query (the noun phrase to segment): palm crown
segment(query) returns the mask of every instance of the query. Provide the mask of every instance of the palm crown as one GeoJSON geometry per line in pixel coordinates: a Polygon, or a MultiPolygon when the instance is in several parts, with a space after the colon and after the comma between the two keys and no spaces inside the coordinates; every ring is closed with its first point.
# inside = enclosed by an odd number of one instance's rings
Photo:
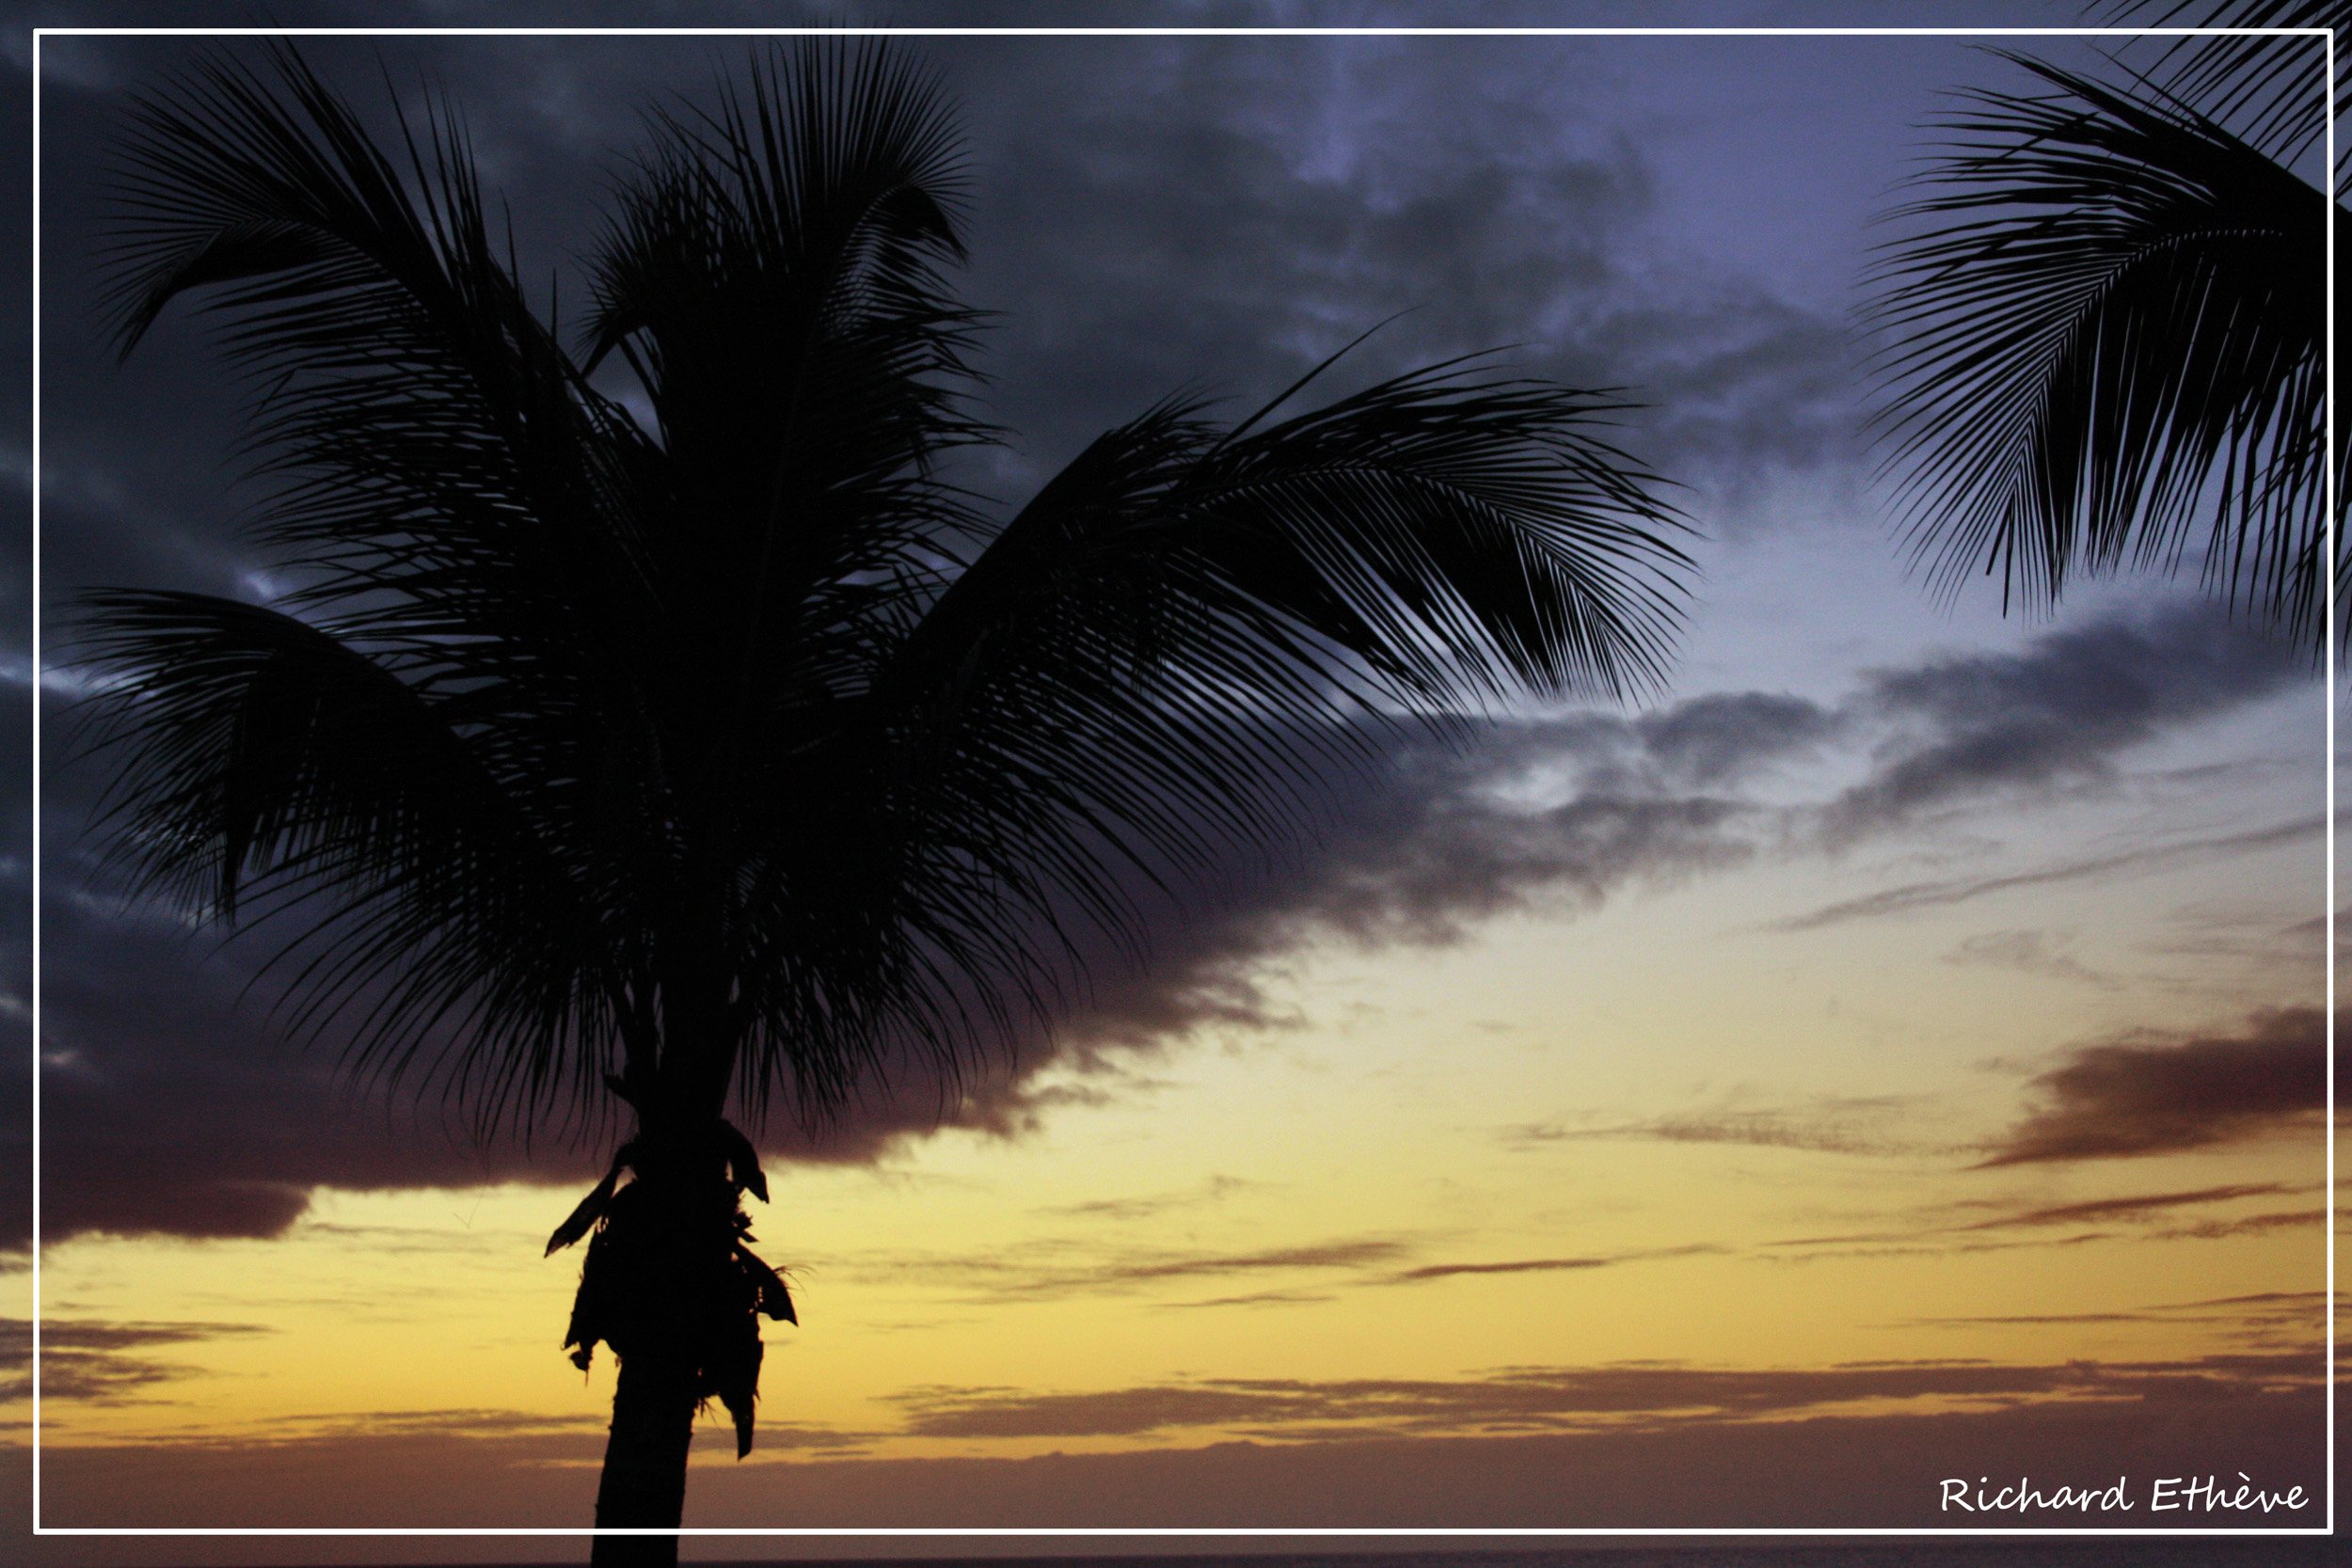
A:
{"type": "MultiPolygon", "coordinates": [[[[1009,516],[952,481],[952,453],[995,438],[971,407],[978,316],[951,292],[965,182],[952,117],[924,73],[881,51],[812,47],[762,61],[710,111],[660,111],[593,252],[579,322],[533,307],[485,214],[462,127],[438,110],[391,156],[295,55],[259,73],[226,57],[142,104],[122,177],[114,299],[125,352],[175,297],[201,290],[255,390],[252,441],[271,487],[257,540],[292,587],[267,606],[179,592],[90,594],[82,652],[107,688],[92,710],[97,746],[115,760],[113,839],[136,879],[207,916],[270,927],[295,1022],[341,1037],[362,1070],[437,1078],[492,1121],[532,1125],[624,1099],[642,1129],[711,1126],[730,1101],[821,1117],[902,1053],[958,1068],[1065,1007],[1090,949],[1141,950],[1140,894],[1207,874],[1237,848],[1283,846],[1395,724],[1457,724],[1509,692],[1627,694],[1657,678],[1676,623],[1682,557],[1656,480],[1601,438],[1612,399],[1447,362],[1295,415],[1288,393],[1237,424],[1193,402],[1165,401],[1103,435],[1009,516]]],[[[610,1179],[566,1230],[576,1237],[613,1196],[610,1179]]],[[[736,1188],[758,1180],[729,1129],[736,1188]]]]}
{"type": "Polygon", "coordinates": [[[1077,921],[1133,937],[1129,887],[1295,826],[1373,719],[1443,714],[1509,689],[1627,691],[1656,675],[1673,617],[1668,514],[1644,474],[1592,433],[1603,398],[1439,365],[1297,417],[1229,428],[1175,401],[1108,432],[1001,524],[939,472],[946,452],[992,437],[967,410],[976,315],[947,291],[963,179],[950,119],[924,79],[875,52],[771,62],[709,118],[665,113],[595,254],[578,354],[532,309],[486,223],[459,128],[439,120],[415,145],[414,186],[298,60],[281,61],[292,105],[233,64],[151,102],[140,114],[116,296],[126,347],[176,294],[212,284],[230,351],[262,388],[253,437],[277,485],[258,538],[299,584],[273,607],[171,592],[94,594],[86,653],[118,685],[103,732],[126,758],[114,805],[148,879],[217,915],[295,910],[330,956],[294,976],[313,1009],[356,1005],[358,1057],[397,1072],[428,1038],[456,1041],[443,1066],[489,1104],[525,1117],[602,1085],[737,1068],[745,1092],[829,1106],[889,1047],[915,1043],[960,1060],[993,1026],[1049,1003],[1057,970],[1034,944],[1077,921]],[[626,361],[649,419],[591,382],[612,357],[626,361]]]}

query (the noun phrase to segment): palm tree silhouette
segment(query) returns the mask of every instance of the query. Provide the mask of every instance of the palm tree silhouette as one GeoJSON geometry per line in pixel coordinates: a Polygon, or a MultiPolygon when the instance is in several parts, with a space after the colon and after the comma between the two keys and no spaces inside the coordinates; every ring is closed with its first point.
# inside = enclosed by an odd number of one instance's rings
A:
{"type": "MultiPolygon", "coordinates": [[[[2053,605],[2074,578],[2137,564],[2175,569],[2193,553],[2215,594],[2317,649],[2325,616],[2327,225],[2345,234],[2352,215],[2296,171],[2326,128],[2321,40],[2215,36],[2171,42],[2148,72],[2116,86],[2011,53],[2041,90],[1972,92],[1938,128],[1947,138],[1914,182],[1920,196],[1890,215],[1906,228],[1872,267],[1867,324],[1878,334],[1879,430],[1915,557],[1947,594],[1977,574],[2000,576],[2005,604],[2053,605]]],[[[2345,0],[2234,0],[2217,6],[2165,0],[2122,0],[2107,15],[2153,25],[2303,26],[2352,24],[2345,0]]],[[[2347,421],[2332,459],[2340,477],[2352,446],[2347,421]]],[[[2333,570],[2338,594],[2352,586],[2341,547],[2333,570]]]]}
{"type": "MultiPolygon", "coordinates": [[[[1067,1013],[1096,954],[1140,961],[1150,898],[1195,886],[1235,853],[1280,853],[1404,727],[1464,735],[1491,703],[1523,691],[1627,697],[1655,686],[1679,619],[1685,560],[1657,479],[1601,438],[1615,402],[1453,360],[1285,416],[1303,382],[1236,424],[1171,399],[1106,432],[1007,516],[949,477],[956,454],[994,438],[969,407],[977,315],[950,292],[965,190],[957,124],[933,78],[885,50],[812,45],[761,58],[708,107],[658,110],[593,252],[577,327],[533,308],[490,224],[462,125],[437,107],[389,153],[295,53],[261,71],[224,55],[139,102],[124,162],[112,301],[125,355],[175,298],[200,290],[255,392],[250,438],[271,487],[255,536],[289,586],[274,604],[145,590],[87,594],[80,657],[102,688],[87,716],[112,781],[99,818],[129,884],[218,924],[266,927],[292,1024],[380,1082],[441,1085],[491,1132],[631,1123],[605,1178],[554,1233],[549,1250],[590,1237],[567,1342],[583,1368],[600,1340],[620,1362],[596,1524],[675,1531],[696,1409],[717,1397],[749,1449],[764,1316],[793,1319],[785,1283],[753,1253],[740,1195],[767,1196],[750,1136],[772,1112],[819,1122],[896,1065],[955,1074],[1067,1013]]],[[[675,1534],[597,1537],[597,1562],[675,1561],[675,1534]]]]}

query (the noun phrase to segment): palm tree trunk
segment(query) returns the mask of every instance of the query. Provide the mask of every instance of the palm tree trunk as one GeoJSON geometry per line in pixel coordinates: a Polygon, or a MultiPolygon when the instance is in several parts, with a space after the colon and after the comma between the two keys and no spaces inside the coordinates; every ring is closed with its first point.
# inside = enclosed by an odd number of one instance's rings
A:
{"type": "MultiPolygon", "coordinates": [[[[695,1371],[690,1357],[643,1351],[621,1360],[609,1438],[596,1508],[596,1527],[675,1529],[680,1525],[695,1408],[695,1371]]],[[[596,1536],[590,1560],[595,1568],[670,1568],[677,1562],[678,1536],[596,1536]]]]}
{"type": "Polygon", "coordinates": [[[676,1121],[664,1118],[642,1124],[628,1162],[637,1179],[613,1196],[589,1265],[598,1273],[598,1327],[620,1363],[596,1512],[596,1528],[649,1529],[670,1534],[596,1536],[590,1560],[596,1568],[672,1568],[676,1562],[695,1413],[710,1386],[710,1319],[725,1304],[719,1292],[727,1276],[737,1204],[723,1152],[707,1139],[679,1134],[676,1121]]]}

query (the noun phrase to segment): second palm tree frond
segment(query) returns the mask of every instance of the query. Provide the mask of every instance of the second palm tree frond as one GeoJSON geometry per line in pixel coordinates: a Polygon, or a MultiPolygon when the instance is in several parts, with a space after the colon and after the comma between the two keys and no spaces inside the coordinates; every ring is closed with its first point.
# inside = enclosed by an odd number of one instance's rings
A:
{"type": "MultiPolygon", "coordinates": [[[[2212,120],[2237,128],[2253,146],[2281,164],[2291,164],[2307,155],[2325,135],[2329,118],[2352,113],[2352,74],[2339,70],[2332,105],[2328,102],[2324,53],[2315,38],[2279,34],[2257,38],[2239,31],[2150,39],[2162,49],[2148,72],[2170,97],[2195,105],[2212,120]]],[[[2335,0],[2111,0],[2098,10],[2100,20],[2156,28],[2263,29],[2334,29],[2340,46],[2352,37],[2352,5],[2335,0]]],[[[2338,153],[2338,181],[2352,148],[2338,153]]]]}
{"type": "Polygon", "coordinates": [[[1947,138],[1915,184],[1923,194],[1892,216],[1911,231],[1886,248],[1871,274],[1883,435],[1914,549],[1946,591],[1979,574],[1999,576],[2008,599],[2047,605],[2077,576],[2199,558],[2208,585],[2233,604],[2315,641],[2329,572],[2323,562],[2328,225],[2346,222],[2326,194],[2184,102],[2160,92],[2130,93],[2044,63],[2010,56],[2052,89],[2042,94],[1970,93],[1965,110],[1939,123],[1947,138]]]}

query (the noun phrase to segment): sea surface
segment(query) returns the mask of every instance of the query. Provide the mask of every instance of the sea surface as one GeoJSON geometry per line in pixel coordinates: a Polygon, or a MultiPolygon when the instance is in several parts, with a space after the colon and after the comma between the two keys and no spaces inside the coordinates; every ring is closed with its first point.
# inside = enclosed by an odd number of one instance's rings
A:
{"type": "MultiPolygon", "coordinates": [[[[1861,1544],[1760,1543],[1685,1544],[1671,1545],[1585,1544],[1508,1550],[1433,1551],[1422,1549],[1197,1553],[892,1559],[895,1568],[1168,1568],[1172,1557],[1188,1568],[1968,1568],[1980,1563],[1998,1568],[2297,1568],[2320,1564],[2352,1564],[2352,1549],[2333,1538],[2183,1538],[2064,1540],[1943,1539],[1861,1544]]],[[[751,1568],[808,1568],[818,1561],[842,1562],[848,1559],[707,1559],[751,1568]]]]}
{"type": "MultiPolygon", "coordinates": [[[[1793,1541],[1648,1544],[1592,1542],[1516,1549],[1431,1550],[1414,1547],[1249,1552],[1187,1550],[1180,1540],[1158,1553],[984,1555],[949,1558],[896,1555],[885,1541],[850,1542],[836,1555],[790,1558],[726,1557],[723,1542],[689,1543],[685,1561],[741,1568],[846,1568],[854,1564],[890,1563],[890,1568],[2315,1568],[2321,1564],[2352,1565],[2352,1548],[2331,1537],[2307,1536],[2289,1538],[2120,1538],[2052,1540],[1945,1539],[1866,1543],[1793,1541]]],[[[432,1564],[430,1568],[583,1568],[585,1542],[579,1555],[527,1562],[432,1564]]]]}

